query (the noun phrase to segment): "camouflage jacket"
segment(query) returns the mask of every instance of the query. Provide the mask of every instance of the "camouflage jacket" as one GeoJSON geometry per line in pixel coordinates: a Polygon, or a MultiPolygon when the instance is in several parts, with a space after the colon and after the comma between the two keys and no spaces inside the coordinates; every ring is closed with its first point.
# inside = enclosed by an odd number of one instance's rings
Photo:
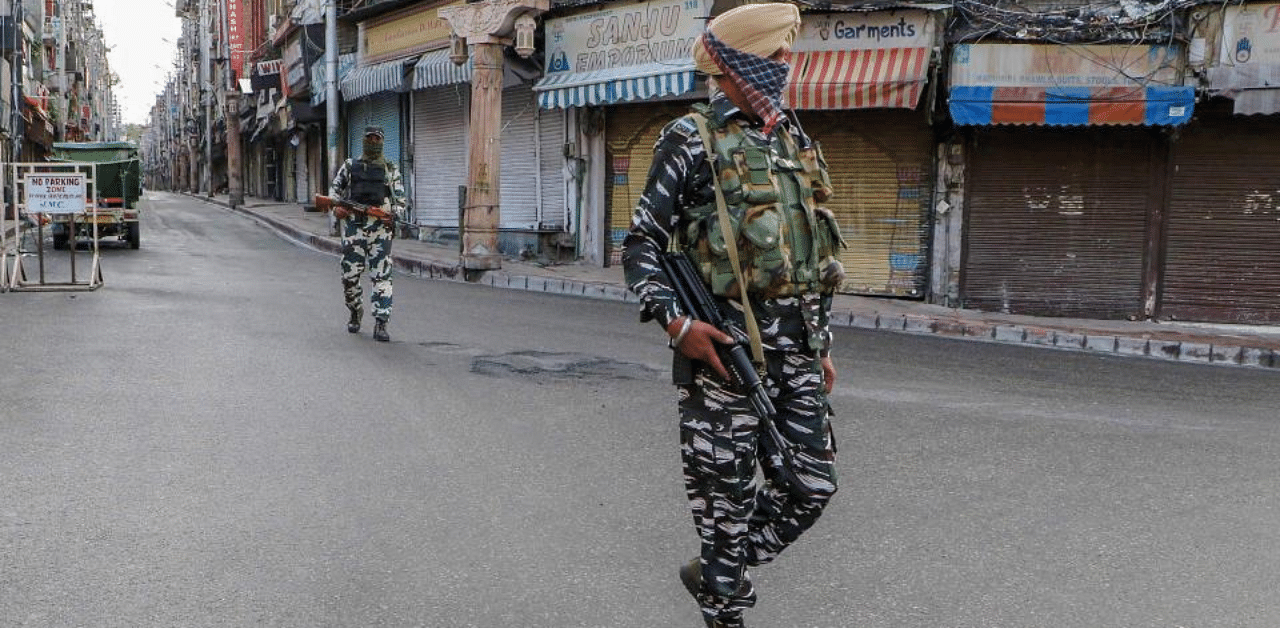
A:
{"type": "MultiPolygon", "coordinates": [[[[405,220],[406,200],[406,194],[401,173],[394,163],[384,160],[387,171],[387,184],[389,189],[388,202],[389,208],[396,216],[397,220],[405,220]]],[[[346,197],[351,181],[350,169],[355,159],[349,157],[339,168],[331,184],[333,194],[342,198],[346,197]]]]}
{"type": "MultiPolygon", "coordinates": [[[[637,205],[628,234],[624,240],[622,258],[627,286],[641,298],[641,320],[656,319],[664,328],[682,315],[668,279],[657,264],[658,256],[667,249],[673,235],[692,219],[684,210],[715,202],[711,164],[698,132],[678,119],[667,125],[660,134],[642,195],[637,205]]],[[[812,293],[798,296],[763,299],[751,294],[751,303],[760,328],[765,350],[808,351],[811,333],[824,356],[831,346],[829,315],[831,297],[812,293]]],[[[730,123],[747,126],[747,134],[762,145],[771,143],[723,94],[716,94],[710,102],[714,114],[730,123]]],[[[725,305],[721,308],[727,316],[741,322],[744,314],[737,306],[725,305]]],[[[776,133],[800,133],[785,121],[776,133]]]]}

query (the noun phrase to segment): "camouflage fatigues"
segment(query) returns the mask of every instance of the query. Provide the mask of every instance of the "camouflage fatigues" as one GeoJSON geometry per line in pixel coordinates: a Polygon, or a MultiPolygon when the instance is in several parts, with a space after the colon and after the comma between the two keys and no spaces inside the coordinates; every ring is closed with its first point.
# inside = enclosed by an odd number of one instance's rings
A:
{"type": "MultiPolygon", "coordinates": [[[[340,265],[345,304],[352,312],[363,313],[363,301],[361,275],[367,270],[372,281],[371,308],[375,319],[385,321],[389,319],[392,305],[392,263],[390,258],[394,227],[384,224],[380,219],[353,212],[339,224],[342,241],[342,254],[340,265]]],[[[403,215],[405,204],[405,193],[401,176],[394,164],[386,162],[388,208],[399,220],[403,215]]],[[[354,160],[348,158],[339,169],[332,183],[333,194],[345,198],[352,183],[351,171],[354,160]]]]}
{"type": "MultiPolygon", "coordinates": [[[[702,586],[699,599],[705,617],[731,618],[756,602],[747,567],[765,564],[775,557],[815,522],[836,490],[835,449],[820,357],[829,351],[832,339],[827,321],[832,297],[830,287],[808,286],[801,290],[775,291],[770,297],[751,290],[747,292],[760,328],[767,365],[762,378],[778,412],[773,422],[785,443],[799,448],[789,467],[746,399],[707,368],[698,369],[692,382],[678,382],[682,451],[686,489],[701,542],[702,586]],[[755,481],[758,463],[765,481],[755,481]]],[[[667,125],[659,139],[643,195],[639,201],[623,253],[626,281],[642,301],[642,320],[656,319],[664,328],[683,314],[657,261],[673,237],[698,260],[697,247],[707,247],[710,220],[715,207],[711,160],[698,133],[686,117],[667,125]]],[[[720,94],[712,98],[710,111],[724,123],[742,125],[748,142],[774,162],[797,142],[784,142],[778,135],[799,132],[785,123],[771,140],[751,127],[727,98],[720,94]]],[[[736,284],[727,290],[710,282],[726,316],[741,323],[744,312],[727,298],[738,295],[736,284]]],[[[750,284],[751,261],[744,258],[750,284]]],[[[722,187],[733,186],[722,178],[722,187]]]]}

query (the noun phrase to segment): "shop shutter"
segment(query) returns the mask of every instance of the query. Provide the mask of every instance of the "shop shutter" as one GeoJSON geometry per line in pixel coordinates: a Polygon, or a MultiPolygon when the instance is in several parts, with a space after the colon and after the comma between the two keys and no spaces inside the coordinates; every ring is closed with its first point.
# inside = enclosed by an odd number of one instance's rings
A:
{"type": "Polygon", "coordinates": [[[605,190],[607,206],[605,219],[609,229],[606,239],[606,257],[608,266],[621,264],[621,244],[630,226],[631,219],[644,187],[652,159],[654,146],[663,127],[669,122],[689,111],[688,103],[649,103],[612,107],[606,111],[606,150],[608,158],[605,190]]]}
{"type": "Polygon", "coordinates": [[[457,84],[414,92],[415,176],[414,187],[416,220],[419,225],[457,229],[459,223],[458,188],[467,184],[469,115],[468,108],[470,84],[457,84]]]}
{"type": "Polygon", "coordinates": [[[521,85],[503,91],[502,106],[500,185],[500,228],[528,230],[537,228],[540,197],[538,150],[535,122],[539,109],[530,86],[521,85]]]}
{"type": "Polygon", "coordinates": [[[363,132],[367,126],[381,126],[385,133],[383,152],[386,159],[398,165],[402,165],[400,94],[384,92],[354,101],[349,105],[347,118],[348,136],[348,156],[357,157],[363,152],[363,132]]]}
{"type": "Polygon", "coordinates": [[[1187,127],[1174,145],[1174,171],[1168,216],[1165,264],[1158,317],[1236,323],[1280,323],[1280,141],[1280,119],[1231,116],[1228,110],[1215,117],[1206,115],[1187,127]]]}
{"type": "Polygon", "coordinates": [[[562,230],[567,226],[566,187],[571,182],[566,175],[566,161],[564,155],[564,145],[568,140],[566,136],[565,114],[563,110],[550,110],[538,108],[537,112],[538,118],[538,129],[541,152],[542,212],[541,214],[542,228],[562,230]]]}
{"type": "Polygon", "coordinates": [[[849,111],[798,111],[801,123],[808,134],[822,146],[836,195],[823,205],[835,213],[848,247],[841,257],[847,276],[839,291],[843,293],[888,296],[921,297],[927,291],[931,208],[933,193],[933,134],[920,112],[908,110],[853,110],[849,111]]]}
{"type": "Polygon", "coordinates": [[[1152,129],[1129,130],[1110,127],[1078,129],[981,129],[970,149],[965,208],[965,245],[961,285],[963,307],[1019,314],[1117,319],[1140,315],[1148,200],[1152,191],[1152,161],[1157,137],[1152,129]]]}
{"type": "Polygon", "coordinates": [[[298,202],[310,204],[312,200],[309,190],[309,179],[311,175],[309,171],[307,162],[308,150],[308,143],[306,134],[298,131],[295,136],[299,142],[294,150],[295,168],[294,185],[294,194],[298,202]]]}

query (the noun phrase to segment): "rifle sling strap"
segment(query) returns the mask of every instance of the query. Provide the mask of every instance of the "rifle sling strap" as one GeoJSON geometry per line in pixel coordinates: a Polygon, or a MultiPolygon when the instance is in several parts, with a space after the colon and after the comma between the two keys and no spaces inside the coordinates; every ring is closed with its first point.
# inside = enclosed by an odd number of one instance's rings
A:
{"type": "Polygon", "coordinates": [[[718,220],[729,259],[739,288],[750,344],[753,362],[761,367],[764,363],[762,344],[759,328],[751,306],[741,268],[736,240],[731,230],[730,218],[723,192],[720,185],[714,149],[711,144],[714,140],[707,127],[705,116],[696,112],[691,115],[694,120],[704,144],[704,148],[712,170],[712,179],[718,214],[718,220]]]}

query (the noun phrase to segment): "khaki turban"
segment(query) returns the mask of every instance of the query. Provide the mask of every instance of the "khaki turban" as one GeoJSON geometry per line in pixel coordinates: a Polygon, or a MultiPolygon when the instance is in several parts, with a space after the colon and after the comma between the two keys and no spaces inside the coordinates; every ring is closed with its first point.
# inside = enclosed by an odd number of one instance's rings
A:
{"type": "MultiPolygon", "coordinates": [[[[785,45],[790,45],[798,32],[801,24],[800,13],[795,5],[780,2],[742,5],[713,18],[708,29],[726,45],[742,52],[764,57],[771,56],[785,45]]],[[[723,73],[711,59],[700,35],[693,45],[693,56],[697,70],[709,75],[719,75],[723,73]]]]}

